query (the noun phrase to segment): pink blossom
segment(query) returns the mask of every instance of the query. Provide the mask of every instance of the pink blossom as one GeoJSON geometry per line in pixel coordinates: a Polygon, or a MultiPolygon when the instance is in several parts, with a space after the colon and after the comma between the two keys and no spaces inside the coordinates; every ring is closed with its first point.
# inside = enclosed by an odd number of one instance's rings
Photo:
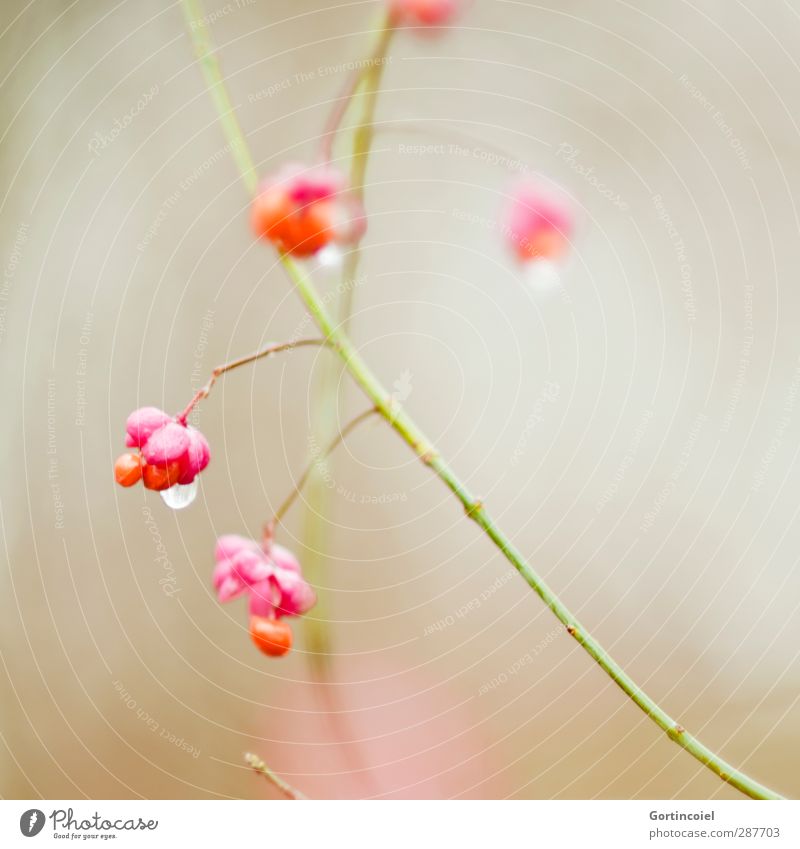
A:
{"type": "Polygon", "coordinates": [[[190,440],[187,427],[179,425],[176,421],[171,420],[153,432],[141,447],[143,457],[148,464],[165,466],[173,462],[180,462],[182,458],[188,454],[190,444],[190,440]]]}
{"type": "Polygon", "coordinates": [[[191,426],[185,426],[190,440],[185,459],[185,463],[182,475],[178,483],[185,485],[192,482],[197,475],[206,468],[210,460],[210,448],[206,439],[200,431],[191,426]]]}
{"type": "Polygon", "coordinates": [[[506,229],[511,249],[521,261],[545,259],[553,261],[561,258],[567,252],[574,228],[574,215],[571,205],[562,194],[540,183],[526,179],[515,185],[507,214],[507,224],[506,229]]]}
{"type": "Polygon", "coordinates": [[[462,10],[466,4],[465,0],[389,0],[390,9],[394,20],[397,25],[407,26],[438,27],[451,23],[462,10]]]}
{"type": "Polygon", "coordinates": [[[300,574],[301,572],[301,566],[298,560],[293,553],[284,547],[273,543],[270,549],[270,555],[276,566],[282,569],[300,574]]]}
{"type": "Polygon", "coordinates": [[[191,483],[210,461],[210,451],[207,440],[198,430],[154,407],[143,407],[131,413],[127,420],[126,427],[127,434],[126,443],[128,447],[140,449],[145,486],[150,481],[157,481],[159,485],[150,487],[163,489],[176,483],[184,485],[191,483]]]}
{"type": "Polygon", "coordinates": [[[284,164],[272,177],[266,178],[262,186],[282,186],[291,200],[299,206],[303,206],[321,200],[329,199],[346,189],[347,181],[343,173],[333,166],[325,164],[309,167],[301,163],[293,162],[284,164]]]}
{"type": "Polygon", "coordinates": [[[127,433],[126,444],[129,447],[141,448],[153,433],[172,420],[168,414],[161,410],[154,407],[142,407],[131,413],[126,422],[126,429],[127,433]]]}
{"type": "Polygon", "coordinates": [[[272,242],[281,250],[302,257],[310,256],[332,243],[350,245],[360,240],[366,230],[366,220],[362,203],[349,189],[345,176],[332,165],[305,166],[301,163],[288,163],[262,182],[251,207],[251,225],[256,235],[272,242]]]}
{"type": "Polygon", "coordinates": [[[225,535],[218,539],[215,551],[216,566],[212,579],[221,603],[249,592],[250,615],[271,618],[302,615],[316,603],[315,593],[302,576],[300,565],[295,556],[284,547],[271,543],[262,547],[252,540],[238,535],[225,535]]]}
{"type": "Polygon", "coordinates": [[[224,535],[218,539],[215,550],[216,566],[213,575],[213,582],[222,603],[237,597],[247,591],[256,583],[264,580],[269,576],[271,568],[264,552],[253,540],[237,535],[224,535]]]}

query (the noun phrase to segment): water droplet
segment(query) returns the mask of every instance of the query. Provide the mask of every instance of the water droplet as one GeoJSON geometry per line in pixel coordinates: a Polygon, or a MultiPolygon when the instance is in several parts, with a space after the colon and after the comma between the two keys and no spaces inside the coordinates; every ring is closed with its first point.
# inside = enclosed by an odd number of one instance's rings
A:
{"type": "Polygon", "coordinates": [[[523,271],[523,278],[530,289],[537,294],[547,294],[557,291],[561,286],[561,274],[557,264],[547,259],[538,259],[526,262],[523,271]]]}
{"type": "Polygon", "coordinates": [[[331,269],[337,269],[342,265],[343,259],[343,254],[339,246],[335,243],[329,243],[316,254],[317,261],[320,268],[331,269]]]}
{"type": "Polygon", "coordinates": [[[199,486],[197,477],[191,483],[186,485],[176,484],[160,493],[162,499],[167,506],[174,510],[180,510],[185,508],[194,502],[198,493],[199,486]]]}

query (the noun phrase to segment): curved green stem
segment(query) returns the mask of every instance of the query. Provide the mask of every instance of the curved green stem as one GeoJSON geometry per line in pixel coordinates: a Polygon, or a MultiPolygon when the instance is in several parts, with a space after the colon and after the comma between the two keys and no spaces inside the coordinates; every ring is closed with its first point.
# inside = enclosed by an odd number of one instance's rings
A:
{"type": "MultiPolygon", "coordinates": [[[[352,101],[362,86],[374,94],[377,90],[389,44],[394,30],[391,13],[387,12],[382,18],[375,46],[362,65],[354,70],[346,82],[343,92],[335,102],[323,133],[321,149],[322,157],[326,162],[332,159],[335,136],[352,101]]],[[[361,126],[371,124],[372,113],[366,104],[361,126]]],[[[355,144],[356,149],[361,145],[363,150],[369,150],[369,141],[364,147],[358,139],[355,144]]]]}
{"type": "Polygon", "coordinates": [[[254,195],[258,182],[257,171],[224,82],[209,32],[208,23],[201,0],[182,0],[182,7],[193,46],[201,67],[208,91],[215,107],[233,158],[248,192],[254,195]]]}
{"type": "Polygon", "coordinates": [[[334,344],[352,377],[374,404],[378,411],[426,465],[430,467],[463,505],[466,515],[480,527],[562,623],[567,631],[625,693],[672,739],[725,781],[752,798],[777,799],[782,797],[729,764],[688,732],[643,691],[582,625],[544,580],[540,577],[506,535],[496,526],[480,500],[474,496],[460,480],[424,434],[380,382],[341,329],[335,324],[310,280],[290,257],[283,255],[281,260],[297,290],[322,331],[334,344]]]}
{"type": "MultiPolygon", "coordinates": [[[[354,132],[350,179],[351,189],[359,201],[363,203],[365,179],[367,167],[375,133],[374,118],[380,84],[383,74],[384,63],[394,31],[391,21],[391,16],[387,14],[371,61],[363,75],[361,83],[361,95],[363,106],[360,121],[354,132]]],[[[342,275],[344,284],[341,300],[340,315],[343,327],[347,329],[352,313],[355,287],[354,283],[360,261],[360,245],[356,244],[345,258],[342,275]]]]}
{"type": "MultiPolygon", "coordinates": [[[[361,108],[360,120],[352,134],[350,184],[357,198],[363,202],[363,181],[373,137],[372,125],[379,81],[381,77],[386,53],[394,30],[388,12],[381,21],[375,42],[364,63],[351,74],[340,97],[336,101],[323,133],[322,158],[328,161],[332,158],[334,142],[346,113],[357,101],[361,108]]],[[[308,483],[308,505],[305,511],[302,532],[304,543],[304,561],[309,579],[318,584],[325,567],[323,552],[327,549],[330,530],[328,520],[333,494],[314,465],[308,483]]],[[[324,444],[333,437],[336,425],[336,405],[339,395],[339,372],[332,358],[321,364],[311,401],[314,439],[320,444],[324,444]]],[[[328,626],[327,594],[320,594],[316,616],[306,622],[305,627],[309,654],[319,680],[326,677],[330,654],[328,626]]],[[[355,245],[346,255],[341,272],[342,293],[338,301],[338,319],[346,326],[352,314],[355,282],[360,256],[359,246],[355,245]]]]}
{"type": "MultiPolygon", "coordinates": [[[[439,477],[461,503],[467,516],[475,522],[517,570],[529,586],[549,608],[575,640],[642,711],[674,741],[720,778],[753,799],[779,799],[783,797],[731,765],[689,733],[640,688],[590,633],[586,631],[567,607],[527,561],[511,541],[494,523],[481,501],[467,489],[421,430],[376,377],[339,324],[335,322],[309,277],[292,258],[284,254],[280,259],[301,298],[328,340],[333,343],[350,375],[372,402],[379,413],[432,471],[439,477]]],[[[219,96],[223,83],[217,64],[204,65],[212,70],[210,84],[222,126],[234,151],[247,148],[237,121],[229,121],[228,98],[219,96]]],[[[246,186],[252,192],[250,175],[237,159],[246,186]]],[[[183,0],[184,5],[197,9],[198,0],[183,0]]],[[[194,43],[209,45],[207,36],[194,43]]],[[[248,154],[246,161],[253,162],[248,154]]]]}

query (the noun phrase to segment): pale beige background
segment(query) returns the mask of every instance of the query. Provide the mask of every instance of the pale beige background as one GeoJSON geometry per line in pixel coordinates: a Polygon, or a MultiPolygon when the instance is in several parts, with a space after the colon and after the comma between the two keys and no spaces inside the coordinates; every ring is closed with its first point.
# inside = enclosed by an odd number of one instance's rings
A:
{"type": "MultiPolygon", "coordinates": [[[[335,490],[324,571],[317,577],[335,655],[331,684],[313,687],[305,639],[287,661],[271,663],[248,644],[242,602],[221,608],[209,589],[214,537],[221,532],[255,533],[302,467],[310,433],[309,395],[324,355],[308,351],[229,376],[199,417],[215,452],[193,509],[173,515],[154,494],[115,488],[110,471],[129,409],[147,402],[178,410],[215,363],[310,328],[269,250],[251,243],[245,203],[175,4],[3,0],[0,45],[2,160],[2,490],[0,793],[13,797],[259,797],[271,792],[242,766],[242,752],[254,749],[311,796],[731,797],[736,795],[662,736],[556,627],[554,619],[395,436],[376,424],[353,437],[330,469],[335,490]]],[[[370,222],[353,335],[380,376],[407,389],[407,405],[530,558],[634,676],[685,725],[734,762],[787,794],[798,795],[799,719],[800,367],[798,273],[800,6],[797,2],[476,1],[457,31],[438,41],[398,36],[388,64],[367,194],[370,222]],[[582,211],[575,252],[559,293],[542,296],[524,286],[493,223],[521,163],[564,184],[582,211]],[[465,148],[413,152],[423,143],[465,148]]],[[[225,72],[260,169],[313,154],[328,105],[343,83],[341,64],[364,54],[378,3],[254,2],[208,4],[225,72]]],[[[294,510],[281,539],[302,551],[303,508],[294,510]]],[[[343,417],[364,404],[356,390],[345,386],[343,417]]]]}

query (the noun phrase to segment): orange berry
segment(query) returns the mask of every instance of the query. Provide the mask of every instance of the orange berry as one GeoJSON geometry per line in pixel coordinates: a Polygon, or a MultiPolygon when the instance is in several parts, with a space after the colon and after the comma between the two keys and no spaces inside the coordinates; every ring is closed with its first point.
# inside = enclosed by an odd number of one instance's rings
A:
{"type": "Polygon", "coordinates": [[[288,653],[292,645],[292,632],[290,626],[282,620],[274,619],[258,616],[253,616],[250,620],[250,634],[254,643],[261,652],[270,656],[279,657],[288,653]]]}
{"type": "Polygon", "coordinates": [[[278,225],[273,230],[271,234],[272,240],[281,251],[292,252],[301,238],[301,220],[298,212],[295,210],[278,225]]]}
{"type": "Polygon", "coordinates": [[[333,240],[335,236],[334,219],[334,211],[331,204],[322,201],[318,201],[307,206],[298,213],[298,223],[294,246],[291,251],[300,256],[308,256],[314,254],[333,240]]]}
{"type": "Polygon", "coordinates": [[[115,479],[117,483],[124,487],[129,487],[137,483],[142,478],[142,469],[141,456],[136,453],[124,453],[118,457],[115,462],[114,469],[115,479]]]}
{"type": "Polygon", "coordinates": [[[293,213],[293,204],[282,186],[274,186],[259,193],[253,201],[251,209],[251,226],[257,236],[274,240],[279,239],[282,231],[286,228],[288,219],[293,213]]]}
{"type": "Polygon", "coordinates": [[[181,475],[181,470],[180,463],[176,461],[164,466],[158,466],[147,464],[143,466],[142,475],[144,486],[149,489],[157,491],[161,491],[169,488],[178,482],[181,475]]]}
{"type": "Polygon", "coordinates": [[[542,259],[555,260],[559,259],[565,254],[568,247],[568,243],[564,235],[554,229],[544,229],[530,238],[520,242],[518,252],[521,259],[542,259]]]}

